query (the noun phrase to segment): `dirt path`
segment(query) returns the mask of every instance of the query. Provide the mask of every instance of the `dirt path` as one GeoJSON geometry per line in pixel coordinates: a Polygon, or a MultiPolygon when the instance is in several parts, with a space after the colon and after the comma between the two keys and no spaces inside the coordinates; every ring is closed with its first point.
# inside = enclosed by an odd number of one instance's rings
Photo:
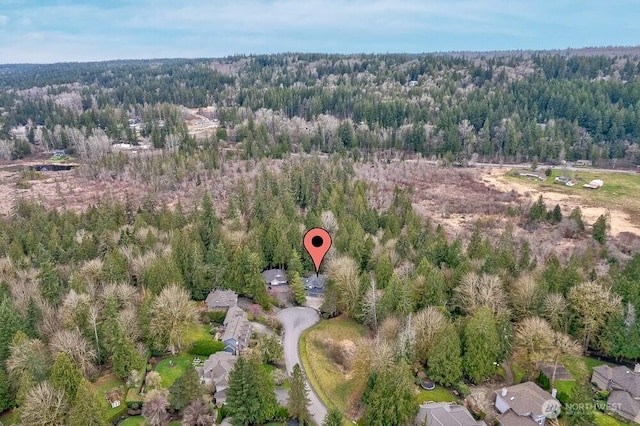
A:
{"type": "Polygon", "coordinates": [[[563,214],[567,214],[576,207],[580,207],[584,219],[586,223],[591,224],[595,222],[599,216],[610,212],[611,216],[611,234],[616,236],[624,232],[629,232],[640,236],[640,224],[634,223],[629,215],[621,210],[595,206],[589,201],[578,195],[573,195],[537,188],[524,182],[514,181],[507,181],[504,175],[510,170],[502,168],[490,168],[482,171],[480,175],[482,181],[490,187],[494,188],[503,192],[508,192],[513,190],[523,196],[528,197],[533,201],[542,195],[546,203],[551,205],[558,204],[563,209],[563,214]]]}

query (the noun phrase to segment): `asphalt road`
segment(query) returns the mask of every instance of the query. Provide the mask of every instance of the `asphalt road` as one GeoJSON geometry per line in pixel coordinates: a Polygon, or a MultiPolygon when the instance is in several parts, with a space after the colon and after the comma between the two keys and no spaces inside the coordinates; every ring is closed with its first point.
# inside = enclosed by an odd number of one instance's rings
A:
{"type": "MultiPolygon", "coordinates": [[[[284,349],[285,364],[288,372],[291,373],[293,367],[297,362],[302,368],[302,364],[299,353],[299,340],[303,331],[317,323],[320,319],[318,312],[311,308],[305,307],[294,307],[280,310],[277,315],[284,327],[283,349],[284,349]]],[[[310,391],[309,396],[310,401],[309,410],[312,417],[316,424],[321,425],[327,412],[327,409],[307,380],[307,386],[310,391]]]]}

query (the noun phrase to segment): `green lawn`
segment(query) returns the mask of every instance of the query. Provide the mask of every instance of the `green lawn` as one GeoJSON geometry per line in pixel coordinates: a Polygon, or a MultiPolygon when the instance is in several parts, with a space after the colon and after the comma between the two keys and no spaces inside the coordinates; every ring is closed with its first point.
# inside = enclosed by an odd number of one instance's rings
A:
{"type": "Polygon", "coordinates": [[[437,385],[435,389],[431,390],[425,390],[421,388],[417,387],[420,391],[420,392],[416,397],[418,403],[420,404],[431,401],[436,402],[456,402],[458,399],[449,391],[445,388],[441,386],[437,385]]]}
{"type": "Polygon", "coordinates": [[[188,348],[190,344],[198,340],[211,339],[213,338],[209,331],[211,326],[198,323],[191,326],[183,335],[183,340],[185,348],[188,348]]]}
{"type": "Polygon", "coordinates": [[[126,412],[125,393],[124,382],[112,373],[98,378],[93,385],[102,403],[105,413],[106,419],[111,419],[123,414],[126,412]],[[121,407],[112,408],[106,399],[106,392],[119,387],[121,391],[121,407]]]}
{"type": "Polygon", "coordinates": [[[194,355],[184,353],[182,354],[166,358],[162,360],[157,364],[155,370],[161,375],[161,386],[164,388],[169,388],[177,378],[183,374],[187,367],[192,368],[192,363],[195,357],[194,355]],[[174,366],[169,365],[170,360],[174,362],[174,366]]]}
{"type": "Polygon", "coordinates": [[[558,393],[564,393],[567,395],[569,395],[574,386],[576,382],[573,380],[556,380],[555,383],[555,388],[557,389],[558,393]]]}
{"type": "Polygon", "coordinates": [[[119,424],[119,426],[140,426],[144,424],[144,417],[142,416],[132,416],[134,417],[129,417],[119,424]]]}
{"type": "MultiPolygon", "coordinates": [[[[553,169],[552,174],[544,183],[538,180],[530,180],[531,184],[545,190],[581,196],[586,200],[591,201],[594,205],[623,210],[633,216],[640,214],[640,197],[636,197],[640,190],[640,175],[627,173],[596,173],[586,169],[573,172],[566,172],[558,167],[553,169]],[[566,173],[577,183],[574,187],[568,187],[559,183],[555,183],[555,178],[566,173]],[[581,186],[595,179],[601,179],[604,183],[603,187],[596,190],[585,189],[581,186]]],[[[521,180],[527,179],[516,175],[525,169],[517,169],[511,178],[521,180]]]]}
{"type": "MultiPolygon", "coordinates": [[[[345,413],[351,411],[349,400],[354,388],[354,383],[346,378],[345,376],[329,358],[325,350],[324,342],[328,339],[336,341],[355,341],[359,338],[366,335],[365,327],[349,319],[340,317],[322,321],[302,334],[300,341],[300,353],[303,365],[311,383],[318,395],[328,407],[334,407],[345,413]]],[[[344,418],[344,425],[353,423],[349,420],[344,418]]]]}
{"type": "Polygon", "coordinates": [[[613,417],[599,411],[594,412],[595,416],[595,422],[600,426],[621,426],[632,425],[633,423],[621,421],[613,417]]]}

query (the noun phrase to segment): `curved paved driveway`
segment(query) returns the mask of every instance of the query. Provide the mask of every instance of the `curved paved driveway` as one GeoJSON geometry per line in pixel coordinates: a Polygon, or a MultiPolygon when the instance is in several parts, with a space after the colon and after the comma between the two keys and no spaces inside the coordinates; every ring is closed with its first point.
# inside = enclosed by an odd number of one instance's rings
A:
{"type": "MultiPolygon", "coordinates": [[[[290,373],[296,363],[303,368],[299,353],[299,340],[303,331],[320,321],[318,312],[311,308],[305,307],[293,307],[279,311],[277,316],[283,324],[284,328],[284,336],[283,343],[285,362],[287,370],[290,373]]],[[[307,380],[307,386],[310,391],[309,396],[310,401],[309,410],[312,417],[316,424],[321,425],[327,412],[327,409],[307,380]]]]}

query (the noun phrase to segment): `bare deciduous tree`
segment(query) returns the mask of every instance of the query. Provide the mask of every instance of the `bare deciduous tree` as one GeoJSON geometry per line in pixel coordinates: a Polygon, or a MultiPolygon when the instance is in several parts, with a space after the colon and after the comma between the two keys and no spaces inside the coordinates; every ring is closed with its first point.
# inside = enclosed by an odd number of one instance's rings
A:
{"type": "Polygon", "coordinates": [[[461,283],[455,290],[457,302],[459,307],[468,314],[472,314],[479,308],[486,305],[492,312],[496,316],[503,313],[507,310],[507,299],[500,278],[494,275],[479,275],[472,272],[464,276],[461,283]]]}
{"type": "Polygon", "coordinates": [[[337,306],[338,310],[349,313],[353,317],[357,310],[357,306],[359,298],[360,288],[358,269],[356,261],[352,258],[346,255],[340,255],[328,261],[327,270],[329,279],[333,283],[335,291],[337,292],[337,306]]]}
{"type": "Polygon", "coordinates": [[[36,384],[27,394],[23,404],[20,408],[20,418],[22,423],[26,425],[37,425],[64,426],[66,423],[66,416],[68,409],[68,404],[65,398],[63,391],[56,389],[46,381],[36,384]]]}
{"type": "Polygon", "coordinates": [[[163,426],[169,423],[169,417],[166,409],[169,407],[168,394],[168,390],[164,389],[153,389],[146,394],[142,409],[142,414],[150,426],[163,426]]]}
{"type": "Polygon", "coordinates": [[[566,331],[566,321],[564,321],[568,304],[563,295],[559,293],[548,293],[543,302],[543,314],[550,324],[555,330],[561,330],[566,331]]]}
{"type": "Polygon", "coordinates": [[[422,363],[426,360],[427,354],[433,344],[436,334],[444,328],[448,323],[447,318],[435,307],[429,306],[412,316],[413,330],[415,336],[413,340],[413,352],[416,360],[422,363]]]}
{"type": "Polygon", "coordinates": [[[621,306],[621,297],[611,292],[610,289],[596,282],[586,282],[573,287],[569,290],[568,297],[571,307],[576,311],[579,320],[583,327],[583,351],[587,350],[591,338],[606,321],[609,315],[619,310],[621,306]]]}
{"type": "Polygon", "coordinates": [[[172,354],[182,350],[183,346],[182,337],[186,329],[197,321],[197,309],[195,305],[191,300],[186,290],[174,284],[164,288],[160,294],[153,302],[151,308],[151,319],[150,330],[153,335],[159,339],[168,341],[172,354]]]}
{"type": "Polygon", "coordinates": [[[49,343],[50,348],[54,356],[60,353],[64,353],[72,359],[80,370],[86,375],[90,372],[93,367],[93,363],[96,357],[96,352],[78,330],[60,330],[53,335],[49,343]]]}
{"type": "Polygon", "coordinates": [[[510,295],[511,299],[511,303],[516,319],[520,319],[533,312],[535,312],[538,302],[538,283],[532,275],[522,275],[514,284],[510,295]]]}

